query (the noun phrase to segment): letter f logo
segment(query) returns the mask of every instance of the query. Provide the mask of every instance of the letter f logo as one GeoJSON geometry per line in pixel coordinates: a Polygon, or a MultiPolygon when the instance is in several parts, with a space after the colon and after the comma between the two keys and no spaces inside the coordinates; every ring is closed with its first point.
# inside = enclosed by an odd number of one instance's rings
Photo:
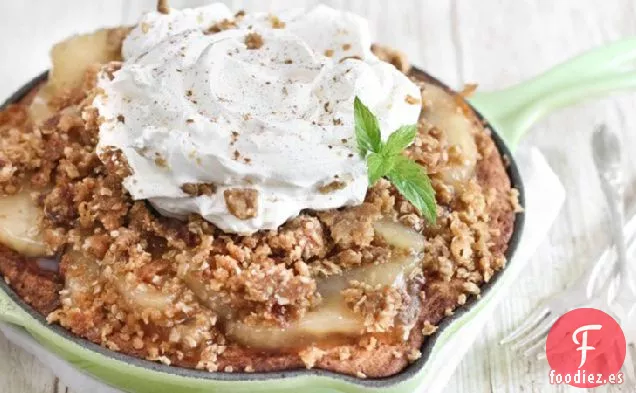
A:
{"type": "Polygon", "coordinates": [[[588,330],[601,330],[602,325],[586,325],[582,326],[575,330],[572,336],[572,341],[576,344],[581,346],[577,348],[577,351],[581,351],[581,361],[578,367],[580,369],[585,364],[587,356],[587,352],[597,348],[587,345],[588,341],[588,330]],[[580,343],[577,337],[580,332],[582,332],[580,343]]]}

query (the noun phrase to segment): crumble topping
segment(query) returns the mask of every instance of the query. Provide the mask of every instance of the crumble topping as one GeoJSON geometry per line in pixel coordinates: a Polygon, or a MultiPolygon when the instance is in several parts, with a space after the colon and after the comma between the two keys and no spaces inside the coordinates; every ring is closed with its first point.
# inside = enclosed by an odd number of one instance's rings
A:
{"type": "Polygon", "coordinates": [[[359,206],[355,206],[344,210],[334,210],[318,213],[319,217],[325,224],[329,228],[332,239],[343,248],[364,247],[369,246],[375,237],[375,232],[373,226],[373,222],[381,218],[381,214],[380,210],[376,204],[366,202],[359,206]]]}
{"type": "Polygon", "coordinates": [[[307,369],[311,369],[315,366],[317,362],[323,358],[326,352],[314,346],[312,346],[300,351],[299,355],[301,359],[305,365],[307,369]]]}
{"type": "Polygon", "coordinates": [[[458,92],[459,95],[464,98],[468,98],[472,96],[477,89],[478,85],[476,84],[470,84],[471,83],[464,85],[464,86],[460,92],[458,92]]]}
{"type": "Polygon", "coordinates": [[[235,188],[224,190],[224,196],[227,207],[231,214],[238,218],[243,220],[255,217],[258,215],[258,190],[247,188],[235,188]]]}
{"type": "Polygon", "coordinates": [[[396,318],[406,303],[402,290],[392,287],[384,286],[374,287],[370,285],[356,281],[352,281],[349,288],[343,291],[342,294],[347,305],[356,313],[361,314],[364,318],[364,324],[367,332],[384,332],[388,331],[395,326],[396,318]]]}
{"type": "Polygon", "coordinates": [[[241,21],[245,15],[245,11],[241,10],[234,15],[234,19],[224,19],[216,23],[208,28],[205,32],[207,34],[214,34],[225,30],[234,29],[238,27],[237,23],[241,21]]]}
{"type": "Polygon", "coordinates": [[[257,33],[249,33],[245,38],[245,45],[246,45],[248,49],[252,49],[252,50],[261,48],[264,44],[264,43],[263,39],[261,35],[257,33]]]}
{"type": "Polygon", "coordinates": [[[406,95],[405,100],[408,104],[415,105],[420,104],[421,102],[421,100],[410,95],[406,95]]]}
{"type": "Polygon", "coordinates": [[[271,15],[270,15],[269,19],[274,29],[281,29],[285,28],[286,24],[284,21],[280,20],[277,16],[271,15]]]}
{"type": "Polygon", "coordinates": [[[410,362],[414,362],[420,358],[421,358],[422,354],[421,354],[420,350],[414,348],[407,354],[407,358],[409,361],[410,362]]]}
{"type": "Polygon", "coordinates": [[[510,198],[511,204],[513,207],[515,213],[519,213],[524,211],[524,208],[520,205],[519,200],[519,192],[518,190],[514,188],[510,190],[510,198]]]}
{"type": "Polygon", "coordinates": [[[157,9],[158,12],[164,14],[169,14],[170,12],[170,8],[168,2],[168,0],[158,0],[157,9]]]}
{"type": "Polygon", "coordinates": [[[329,183],[325,185],[320,187],[319,190],[322,194],[328,194],[346,187],[346,183],[341,181],[336,180],[329,183]]]}
{"type": "Polygon", "coordinates": [[[407,73],[411,65],[408,63],[406,55],[402,52],[393,48],[386,46],[375,44],[373,44],[371,49],[376,56],[382,60],[389,63],[394,65],[397,69],[405,73],[407,73]]]}
{"type": "Polygon", "coordinates": [[[56,159],[61,156],[61,144],[48,146],[42,139],[42,131],[33,127],[28,116],[28,107],[12,106],[0,113],[0,183],[3,193],[8,195],[15,194],[27,179],[26,174],[35,172],[31,179],[32,186],[43,187],[48,183],[50,174],[53,168],[42,158],[45,154],[56,159]]]}
{"type": "Polygon", "coordinates": [[[189,195],[194,197],[204,195],[209,196],[215,194],[217,190],[217,186],[212,183],[184,183],[182,187],[183,192],[189,195]]]}

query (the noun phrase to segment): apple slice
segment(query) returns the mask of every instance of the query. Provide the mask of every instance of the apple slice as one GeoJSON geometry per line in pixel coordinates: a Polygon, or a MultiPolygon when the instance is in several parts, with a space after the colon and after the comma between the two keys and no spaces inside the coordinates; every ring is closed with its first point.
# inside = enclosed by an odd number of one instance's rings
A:
{"type": "Polygon", "coordinates": [[[276,349],[298,347],[311,344],[335,335],[342,336],[360,336],[365,330],[363,317],[351,311],[345,304],[341,295],[341,291],[347,288],[350,281],[354,280],[374,286],[379,285],[388,285],[398,287],[406,287],[408,276],[419,265],[419,258],[414,255],[408,255],[384,264],[365,266],[350,270],[339,276],[333,276],[321,279],[317,282],[318,290],[323,297],[323,304],[316,309],[307,313],[304,317],[287,327],[261,326],[247,325],[239,321],[230,321],[227,326],[226,334],[240,342],[251,347],[271,350],[276,349]]]}
{"type": "Polygon", "coordinates": [[[64,254],[63,258],[63,262],[65,266],[65,286],[71,296],[86,292],[92,292],[95,284],[98,280],[100,275],[100,271],[99,266],[94,258],[87,256],[82,252],[71,249],[64,254]]]}
{"type": "Polygon", "coordinates": [[[121,59],[121,44],[129,29],[125,28],[117,28],[113,29],[102,29],[89,34],[73,36],[55,45],[51,51],[52,65],[49,81],[54,91],[65,88],[73,88],[81,86],[85,73],[89,66],[97,63],[102,64],[121,59]]]}
{"type": "Polygon", "coordinates": [[[342,336],[358,336],[365,332],[364,320],[362,316],[351,311],[345,304],[341,295],[341,291],[347,288],[351,279],[373,285],[389,285],[399,287],[404,287],[409,273],[417,266],[419,259],[414,256],[409,256],[384,264],[367,266],[353,269],[340,276],[332,276],[318,281],[318,289],[323,297],[323,304],[316,309],[305,314],[303,318],[285,327],[248,325],[239,321],[232,321],[228,323],[226,330],[227,335],[244,344],[255,348],[270,349],[292,348],[311,344],[315,342],[327,339],[335,335],[342,336]]]}
{"type": "MultiPolygon", "coordinates": [[[[128,275],[112,275],[108,277],[112,282],[114,287],[130,307],[139,311],[146,309],[163,310],[169,307],[173,302],[174,294],[165,294],[154,287],[154,286],[139,282],[133,273],[128,275]]],[[[64,256],[66,264],[66,288],[73,294],[92,291],[94,284],[99,280],[100,276],[105,277],[96,259],[79,251],[70,250],[64,256]]]]}
{"type": "Polygon", "coordinates": [[[5,196],[0,196],[0,242],[6,246],[27,257],[33,257],[46,256],[47,252],[40,227],[40,222],[42,211],[31,198],[31,189],[25,188],[18,193],[13,195],[5,196]]]}
{"type": "Polygon", "coordinates": [[[152,309],[161,311],[168,308],[173,302],[174,294],[165,294],[151,285],[137,282],[137,279],[134,275],[122,277],[116,277],[114,281],[115,288],[124,298],[130,306],[139,310],[148,309],[152,309]]]}
{"type": "Polygon", "coordinates": [[[362,334],[364,330],[363,322],[360,316],[354,313],[343,306],[332,302],[316,311],[307,312],[304,317],[295,323],[285,328],[273,326],[255,326],[236,321],[229,321],[226,327],[226,334],[245,345],[255,348],[270,350],[300,347],[336,334],[354,336],[362,334]]]}
{"type": "Polygon", "coordinates": [[[76,88],[81,86],[87,69],[94,64],[103,64],[121,59],[121,44],[129,29],[125,28],[117,28],[113,29],[103,29],[87,34],[73,36],[55,45],[51,51],[52,66],[47,83],[39,89],[29,107],[29,112],[34,123],[38,124],[50,117],[54,113],[49,106],[50,99],[59,91],[66,88],[76,88]]]}
{"type": "Polygon", "coordinates": [[[53,89],[51,85],[47,83],[46,85],[42,86],[34,97],[29,107],[29,112],[31,119],[34,124],[39,124],[53,115],[54,113],[49,106],[49,102],[53,96],[53,89]]]}
{"type": "Polygon", "coordinates": [[[422,99],[424,103],[423,116],[427,121],[444,133],[449,145],[460,147],[464,160],[460,163],[456,163],[444,170],[441,174],[444,181],[455,188],[461,188],[465,182],[473,176],[478,156],[478,152],[474,136],[479,129],[470,118],[465,115],[462,109],[458,104],[455,97],[440,87],[427,83],[422,90],[422,99]]]}
{"type": "Polygon", "coordinates": [[[374,223],[375,232],[385,240],[388,244],[400,249],[418,253],[423,250],[425,243],[424,237],[419,233],[398,222],[387,220],[381,220],[374,223]]]}
{"type": "Polygon", "coordinates": [[[188,288],[193,291],[196,297],[208,308],[215,311],[220,316],[225,317],[231,314],[231,310],[221,301],[218,291],[214,291],[205,285],[205,283],[192,272],[188,271],[180,277],[188,288]]]}

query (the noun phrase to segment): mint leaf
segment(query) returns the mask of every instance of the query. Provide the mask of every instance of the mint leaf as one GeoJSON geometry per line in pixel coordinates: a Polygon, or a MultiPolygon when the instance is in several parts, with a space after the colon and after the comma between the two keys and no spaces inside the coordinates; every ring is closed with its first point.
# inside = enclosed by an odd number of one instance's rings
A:
{"type": "Polygon", "coordinates": [[[354,106],[355,131],[358,147],[363,158],[366,158],[369,184],[371,186],[382,177],[387,177],[405,199],[412,203],[415,208],[431,223],[436,223],[436,206],[435,193],[428,176],[423,167],[403,155],[403,150],[409,146],[415,138],[417,131],[417,125],[402,126],[388,137],[387,142],[383,144],[377,119],[361,101],[358,97],[355,97],[354,106]]]}
{"type": "Polygon", "coordinates": [[[407,147],[412,143],[415,138],[417,131],[417,125],[407,125],[399,128],[396,131],[389,135],[388,139],[383,149],[383,153],[389,155],[399,154],[407,147]]]}
{"type": "Polygon", "coordinates": [[[435,223],[436,219],[436,207],[435,192],[428,176],[424,171],[422,166],[404,156],[394,156],[394,164],[387,176],[392,183],[405,198],[414,205],[414,206],[430,223],[435,223]]]}
{"type": "Polygon", "coordinates": [[[361,156],[366,157],[368,151],[378,153],[381,149],[382,143],[379,125],[377,119],[356,95],[354,102],[354,110],[355,132],[358,146],[361,156]]]}
{"type": "Polygon", "coordinates": [[[382,168],[384,159],[380,154],[372,153],[367,156],[367,162],[369,185],[371,186],[380,178],[387,174],[382,168]]]}
{"type": "Polygon", "coordinates": [[[370,153],[367,157],[367,162],[369,185],[373,185],[376,181],[382,177],[386,176],[393,168],[394,164],[392,157],[388,157],[382,154],[374,153],[370,153]]]}

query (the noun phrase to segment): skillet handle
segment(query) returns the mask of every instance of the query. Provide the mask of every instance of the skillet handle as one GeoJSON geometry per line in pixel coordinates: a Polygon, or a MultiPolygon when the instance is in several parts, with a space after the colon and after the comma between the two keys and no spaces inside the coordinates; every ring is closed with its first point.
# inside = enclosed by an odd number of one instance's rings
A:
{"type": "Polygon", "coordinates": [[[620,90],[636,89],[636,38],[628,38],[594,49],[563,63],[532,79],[499,91],[476,93],[469,101],[492,125],[504,139],[509,147],[514,150],[523,134],[536,122],[554,110],[620,90]]]}
{"type": "Polygon", "coordinates": [[[19,326],[26,327],[29,323],[30,316],[15,303],[8,295],[4,290],[0,288],[0,321],[7,322],[19,326]]]}

